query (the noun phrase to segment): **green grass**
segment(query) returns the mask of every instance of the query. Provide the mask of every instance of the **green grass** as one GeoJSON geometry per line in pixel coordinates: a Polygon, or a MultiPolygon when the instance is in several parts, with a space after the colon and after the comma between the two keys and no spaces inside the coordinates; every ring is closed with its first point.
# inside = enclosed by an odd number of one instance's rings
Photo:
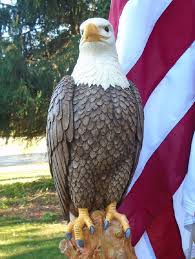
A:
{"type": "Polygon", "coordinates": [[[36,193],[37,192],[55,191],[53,181],[50,177],[49,179],[45,178],[40,178],[39,180],[25,183],[17,182],[12,184],[8,184],[0,185],[0,197],[4,196],[14,198],[12,197],[20,198],[22,197],[31,195],[36,193]]]}
{"type": "Polygon", "coordinates": [[[45,197],[46,203],[48,203],[48,193],[50,197],[52,191],[54,195],[55,190],[53,182],[51,178],[47,179],[48,178],[41,178],[41,179],[31,182],[24,183],[20,182],[17,182],[12,184],[8,184],[0,185],[0,209],[7,209],[11,206],[23,206],[27,205],[30,201],[31,200],[35,199],[38,197],[42,197],[42,201],[45,197]]]}
{"type": "Polygon", "coordinates": [[[22,259],[33,258],[37,259],[50,258],[66,258],[61,255],[58,248],[60,240],[64,239],[63,238],[63,225],[59,223],[48,223],[36,221],[25,221],[24,219],[16,218],[2,217],[0,220],[0,258],[9,258],[22,259]]]}
{"type": "Polygon", "coordinates": [[[45,174],[43,179],[43,174],[32,170],[32,173],[17,172],[20,167],[15,167],[15,175],[13,170],[10,180],[10,174],[3,174],[3,178],[0,171],[0,177],[3,181],[0,180],[0,258],[14,258],[18,259],[31,258],[39,259],[60,258],[66,258],[60,254],[59,243],[64,237],[64,223],[61,218],[61,214],[52,179],[49,174],[45,174]],[[29,177],[31,180],[29,183],[29,177]]]}

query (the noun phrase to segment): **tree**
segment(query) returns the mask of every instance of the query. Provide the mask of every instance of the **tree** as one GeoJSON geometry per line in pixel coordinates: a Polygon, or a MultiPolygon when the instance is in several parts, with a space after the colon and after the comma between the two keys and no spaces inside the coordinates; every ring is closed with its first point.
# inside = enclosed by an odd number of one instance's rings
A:
{"type": "Polygon", "coordinates": [[[7,137],[12,136],[17,137],[21,136],[29,138],[45,134],[45,129],[48,105],[54,87],[61,77],[66,74],[71,74],[73,68],[78,55],[79,29],[81,22],[88,18],[97,16],[107,18],[110,1],[106,0],[95,0],[91,1],[85,0],[74,0],[70,1],[66,0],[18,0],[15,5],[0,4],[0,137],[7,137]]]}

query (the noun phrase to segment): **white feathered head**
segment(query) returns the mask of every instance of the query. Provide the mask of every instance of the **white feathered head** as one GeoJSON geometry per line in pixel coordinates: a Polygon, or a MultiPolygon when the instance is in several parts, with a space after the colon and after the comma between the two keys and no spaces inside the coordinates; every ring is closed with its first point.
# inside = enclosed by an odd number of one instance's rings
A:
{"type": "Polygon", "coordinates": [[[113,28],[109,21],[105,19],[101,18],[90,18],[82,23],[80,27],[81,40],[80,41],[80,50],[85,47],[89,46],[90,45],[105,47],[109,47],[114,46],[115,48],[115,40],[113,28]]]}
{"type": "Polygon", "coordinates": [[[115,86],[128,87],[129,83],[126,77],[123,73],[119,64],[118,59],[115,43],[114,31],[112,26],[108,20],[101,18],[90,18],[81,24],[80,28],[81,38],[79,48],[79,57],[76,65],[73,71],[72,75],[77,85],[81,84],[94,85],[101,85],[105,90],[110,86],[115,86]]]}

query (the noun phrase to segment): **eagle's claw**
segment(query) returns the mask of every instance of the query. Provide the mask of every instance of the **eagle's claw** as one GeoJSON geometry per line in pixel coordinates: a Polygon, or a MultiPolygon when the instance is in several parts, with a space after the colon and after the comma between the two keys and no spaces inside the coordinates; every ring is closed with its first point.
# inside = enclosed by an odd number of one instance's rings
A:
{"type": "Polygon", "coordinates": [[[72,234],[70,233],[65,233],[65,236],[67,240],[71,240],[72,238],[72,234]]]}
{"type": "Polygon", "coordinates": [[[83,227],[86,225],[88,228],[91,234],[94,234],[95,230],[93,223],[89,215],[88,210],[89,209],[84,208],[79,208],[78,210],[79,212],[79,216],[73,221],[68,223],[65,227],[65,235],[67,239],[67,240],[71,240],[72,236],[72,233],[74,233],[74,238],[75,236],[76,243],[79,247],[83,247],[84,245],[83,227]]]}
{"type": "Polygon", "coordinates": [[[107,220],[105,220],[104,223],[104,230],[108,229],[108,228],[110,224],[111,223],[107,220]]]}
{"type": "Polygon", "coordinates": [[[131,232],[130,228],[128,228],[125,232],[125,236],[127,239],[130,238],[131,232]]]}
{"type": "Polygon", "coordinates": [[[94,234],[95,230],[94,226],[90,226],[89,230],[92,235],[94,234]]]}
{"type": "Polygon", "coordinates": [[[76,240],[76,243],[78,247],[83,248],[84,246],[84,241],[82,240],[76,240]]]}
{"type": "Polygon", "coordinates": [[[106,211],[106,217],[104,223],[104,229],[106,230],[109,226],[112,219],[118,220],[121,224],[124,232],[125,232],[125,237],[128,238],[130,237],[131,233],[129,224],[127,219],[125,215],[118,213],[116,209],[116,202],[114,202],[107,206],[106,211]]]}

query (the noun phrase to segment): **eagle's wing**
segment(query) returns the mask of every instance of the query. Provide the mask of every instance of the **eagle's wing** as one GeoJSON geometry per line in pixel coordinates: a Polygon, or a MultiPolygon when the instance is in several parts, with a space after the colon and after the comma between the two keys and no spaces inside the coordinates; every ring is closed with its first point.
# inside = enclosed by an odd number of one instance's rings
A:
{"type": "Polygon", "coordinates": [[[136,139],[137,141],[136,146],[134,163],[132,173],[134,174],[136,168],[138,163],[140,153],[142,146],[143,139],[144,121],[144,113],[142,104],[140,95],[135,85],[130,81],[129,80],[130,85],[130,89],[134,98],[135,102],[136,109],[137,113],[137,122],[136,139]]]}
{"type": "Polygon", "coordinates": [[[72,104],[74,88],[74,83],[73,78],[69,76],[65,76],[58,84],[55,89],[52,96],[48,112],[46,132],[48,152],[49,164],[51,173],[54,179],[55,186],[59,197],[60,202],[64,215],[65,219],[69,219],[69,213],[70,199],[68,187],[68,179],[67,181],[68,173],[68,165],[70,152],[69,148],[69,144],[73,138],[73,104],[72,104]]]}

